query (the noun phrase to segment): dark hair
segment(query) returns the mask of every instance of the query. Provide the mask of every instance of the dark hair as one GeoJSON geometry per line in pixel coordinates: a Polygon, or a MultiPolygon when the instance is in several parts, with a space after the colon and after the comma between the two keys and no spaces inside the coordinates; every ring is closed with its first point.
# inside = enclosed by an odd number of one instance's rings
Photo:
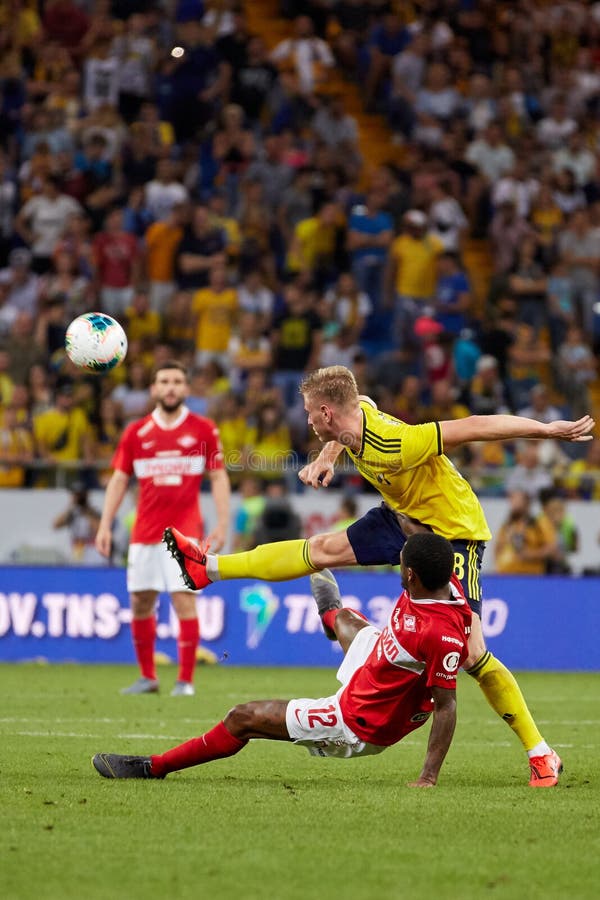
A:
{"type": "Polygon", "coordinates": [[[539,501],[542,506],[546,506],[550,502],[556,499],[563,499],[560,493],[554,486],[546,488],[539,489],[538,497],[539,501]]]}
{"type": "Polygon", "coordinates": [[[186,366],[178,360],[170,359],[155,367],[152,372],[151,379],[151,383],[154,383],[159,372],[165,370],[176,369],[182,372],[185,376],[187,381],[189,381],[189,374],[186,366]]]}
{"type": "Polygon", "coordinates": [[[57,190],[61,189],[63,184],[61,176],[57,174],[53,173],[47,173],[44,178],[45,182],[54,186],[57,190]]]}
{"type": "Polygon", "coordinates": [[[448,584],[454,568],[454,552],[451,543],[441,536],[433,533],[416,533],[407,539],[402,552],[402,560],[405,566],[412,569],[420,580],[424,588],[432,591],[440,589],[448,584]]]}

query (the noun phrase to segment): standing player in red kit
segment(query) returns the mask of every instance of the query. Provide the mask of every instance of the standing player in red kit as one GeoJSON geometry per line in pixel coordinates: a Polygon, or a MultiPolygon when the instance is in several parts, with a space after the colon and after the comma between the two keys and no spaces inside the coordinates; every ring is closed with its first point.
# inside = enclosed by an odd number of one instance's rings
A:
{"type": "Polygon", "coordinates": [[[162,778],[170,772],[236,754],[253,738],[290,741],[305,746],[314,756],[346,758],[377,754],[425,723],[433,711],[433,721],[422,773],[410,786],[429,787],[436,785],[440,769],[450,745],[456,722],[456,673],[467,657],[472,614],[454,575],[454,551],[447,539],[429,532],[409,536],[400,554],[403,590],[382,632],[349,609],[343,609],[335,579],[327,569],[311,576],[311,584],[326,633],[339,641],[346,655],[336,676],[343,686],[328,698],[257,701],[238,705],[209,732],[159,755],[145,757],[100,753],[93,758],[93,766],[106,778],[162,778]]]}
{"type": "Polygon", "coordinates": [[[170,556],[161,540],[164,528],[172,521],[177,521],[180,528],[200,540],[203,536],[203,524],[199,504],[199,490],[204,473],[208,473],[218,521],[208,538],[213,546],[222,547],[226,538],[229,518],[230,484],[224,464],[218,430],[213,421],[191,413],[185,405],[189,384],[185,367],[176,361],[167,361],[154,372],[150,394],[157,405],[152,413],[129,424],[123,434],[112,460],[113,473],[107,486],[102,514],[96,537],[96,547],[101,554],[109,556],[111,549],[111,527],[132,475],[136,476],[139,487],[139,496],[128,556],[127,583],[132,609],[132,636],[141,677],[122,692],[129,694],[155,693],[159,689],[154,660],[156,633],[156,600],[161,591],[169,591],[179,622],[178,653],[179,669],[177,682],[171,693],[175,696],[194,695],[193,677],[199,633],[195,593],[184,586],[177,563],[170,556]]]}

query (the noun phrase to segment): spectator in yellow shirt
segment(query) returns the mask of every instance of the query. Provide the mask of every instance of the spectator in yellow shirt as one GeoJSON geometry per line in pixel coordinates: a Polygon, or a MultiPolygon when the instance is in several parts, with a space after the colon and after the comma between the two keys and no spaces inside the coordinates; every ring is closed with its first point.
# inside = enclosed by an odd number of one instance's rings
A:
{"type": "Polygon", "coordinates": [[[281,407],[274,403],[266,403],[259,409],[257,424],[248,430],[246,439],[245,456],[246,470],[257,475],[266,481],[280,479],[287,470],[292,449],[290,434],[288,427],[285,423],[281,407]]]}
{"type": "Polygon", "coordinates": [[[0,424],[0,487],[22,487],[25,483],[27,464],[33,459],[33,438],[28,427],[18,421],[18,409],[11,403],[2,409],[2,420],[0,424]]]}
{"type": "Polygon", "coordinates": [[[236,389],[243,390],[248,373],[254,369],[266,369],[270,367],[272,358],[271,345],[268,338],[261,332],[261,318],[253,312],[242,311],[239,318],[239,326],[236,334],[232,336],[228,346],[228,351],[231,367],[231,379],[236,389]]]}
{"type": "Polygon", "coordinates": [[[155,222],[149,226],[145,234],[144,239],[146,254],[146,272],[149,283],[150,306],[155,312],[163,313],[175,290],[175,266],[176,252],[184,233],[184,225],[187,219],[188,209],[186,204],[180,203],[175,205],[165,220],[155,222]]]}
{"type": "Polygon", "coordinates": [[[31,0],[17,4],[13,3],[3,3],[0,7],[0,27],[10,35],[9,46],[15,48],[29,47],[33,46],[42,33],[42,24],[36,8],[36,3],[31,0]]]}
{"type": "Polygon", "coordinates": [[[229,360],[227,351],[236,319],[238,306],[237,289],[228,286],[226,269],[224,265],[218,264],[211,269],[209,277],[209,286],[195,292],[192,303],[192,312],[196,319],[196,364],[201,366],[214,359],[226,367],[229,360]]]}
{"type": "Polygon", "coordinates": [[[571,462],[564,476],[561,480],[563,486],[567,491],[569,497],[590,500],[600,500],[600,440],[596,439],[587,444],[588,449],[585,457],[571,462]]]}
{"type": "Polygon", "coordinates": [[[523,491],[513,491],[509,496],[509,514],[497,535],[495,543],[495,554],[496,572],[506,574],[526,574],[541,575],[545,573],[547,560],[553,556],[556,548],[556,533],[530,514],[530,497],[523,491]]]}
{"type": "Polygon", "coordinates": [[[340,210],[336,203],[326,202],[319,210],[316,215],[300,221],[295,227],[288,255],[287,264],[289,272],[305,274],[319,281],[323,281],[334,269],[339,229],[343,224],[343,218],[340,210]]]}
{"type": "Polygon", "coordinates": [[[12,399],[14,387],[14,382],[10,374],[11,356],[7,350],[2,349],[0,352],[0,408],[9,404],[12,399]]]}
{"type": "Polygon", "coordinates": [[[237,485],[243,471],[243,454],[242,449],[247,441],[248,423],[238,397],[231,390],[220,395],[209,407],[209,414],[217,423],[223,451],[224,462],[230,476],[232,484],[237,485]]]}
{"type": "Polygon", "coordinates": [[[195,330],[192,312],[192,295],[186,291],[177,291],[171,298],[162,318],[162,341],[172,347],[176,355],[187,354],[194,351],[195,343],[195,330]]]}
{"type": "Polygon", "coordinates": [[[470,415],[469,409],[462,403],[458,402],[457,397],[457,391],[449,379],[445,378],[434,383],[431,388],[431,404],[425,409],[424,413],[425,417],[424,421],[439,421],[454,420],[466,417],[470,415]]]}
{"type": "Polygon", "coordinates": [[[242,236],[239,224],[236,218],[227,215],[227,196],[225,191],[221,189],[215,189],[208,200],[208,207],[210,211],[210,216],[213,227],[221,231],[225,236],[226,245],[225,249],[229,262],[236,262],[239,255],[242,242],[242,236]]]}
{"type": "Polygon", "coordinates": [[[406,212],[403,218],[404,231],[391,244],[385,276],[385,291],[389,305],[394,304],[395,314],[395,336],[400,347],[415,345],[414,326],[416,319],[423,315],[428,305],[434,306],[437,277],[437,260],[440,254],[444,252],[444,245],[440,239],[427,231],[427,215],[419,210],[414,209],[406,212]]]}
{"type": "Polygon", "coordinates": [[[155,310],[151,309],[149,295],[144,291],[138,290],[135,294],[131,305],[125,310],[123,322],[129,341],[144,341],[149,339],[153,342],[157,342],[161,335],[162,326],[161,315],[155,310]]]}
{"type": "Polygon", "coordinates": [[[94,457],[94,444],[90,422],[82,409],[74,405],[73,386],[69,383],[64,383],[56,391],[55,406],[33,417],[33,431],[38,456],[52,465],[58,463],[75,463],[79,462],[90,463],[94,457]]]}

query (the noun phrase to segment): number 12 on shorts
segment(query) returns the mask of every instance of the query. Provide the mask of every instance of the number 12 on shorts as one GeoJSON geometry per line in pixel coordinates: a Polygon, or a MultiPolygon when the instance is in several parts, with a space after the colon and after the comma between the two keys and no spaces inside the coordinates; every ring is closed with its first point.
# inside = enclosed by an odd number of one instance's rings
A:
{"type": "Polygon", "coordinates": [[[337,717],[335,713],[335,706],[332,704],[327,707],[321,708],[312,708],[307,711],[307,719],[309,728],[314,728],[317,724],[326,727],[334,727],[337,723],[337,717]]]}

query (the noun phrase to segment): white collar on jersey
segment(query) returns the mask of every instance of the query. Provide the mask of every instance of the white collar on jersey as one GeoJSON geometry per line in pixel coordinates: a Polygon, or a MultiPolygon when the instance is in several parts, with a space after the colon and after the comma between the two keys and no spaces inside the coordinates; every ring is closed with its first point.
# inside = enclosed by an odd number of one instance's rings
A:
{"type": "Polygon", "coordinates": [[[450,581],[450,588],[453,599],[445,600],[426,599],[416,600],[409,596],[410,602],[416,604],[420,604],[424,605],[437,603],[445,605],[462,605],[466,602],[457,589],[450,581]]]}
{"type": "Polygon", "coordinates": [[[168,424],[163,419],[158,407],[152,411],[151,415],[157,426],[163,430],[173,430],[180,426],[187,417],[189,413],[189,409],[183,404],[180,414],[174,422],[168,424]]]}

